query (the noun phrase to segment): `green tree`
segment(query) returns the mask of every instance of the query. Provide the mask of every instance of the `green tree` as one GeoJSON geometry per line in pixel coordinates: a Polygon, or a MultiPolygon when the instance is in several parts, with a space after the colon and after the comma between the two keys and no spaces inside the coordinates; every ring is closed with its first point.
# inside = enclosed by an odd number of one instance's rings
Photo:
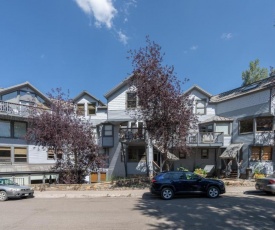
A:
{"type": "Polygon", "coordinates": [[[268,77],[268,69],[266,68],[261,68],[259,65],[259,59],[254,60],[256,61],[251,61],[249,64],[249,69],[243,72],[242,73],[242,78],[243,82],[242,85],[244,86],[250,84],[259,80],[260,80],[264,79],[268,77]]]}

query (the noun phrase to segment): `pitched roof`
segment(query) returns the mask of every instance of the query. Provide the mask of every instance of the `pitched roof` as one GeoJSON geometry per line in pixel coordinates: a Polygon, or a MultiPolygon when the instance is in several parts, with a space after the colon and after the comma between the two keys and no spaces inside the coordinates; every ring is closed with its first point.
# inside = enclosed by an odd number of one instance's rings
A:
{"type": "Polygon", "coordinates": [[[81,98],[82,96],[87,95],[92,98],[100,104],[98,105],[104,107],[107,105],[100,100],[95,97],[88,92],[84,90],[85,91],[83,91],[73,99],[74,102],[81,98]]]}
{"type": "Polygon", "coordinates": [[[237,97],[245,95],[265,89],[272,87],[275,83],[275,74],[273,74],[273,75],[269,77],[259,81],[257,81],[248,85],[247,85],[227,91],[211,97],[210,102],[214,103],[223,101],[231,99],[237,97]]]}
{"type": "Polygon", "coordinates": [[[202,89],[202,88],[197,85],[195,85],[193,86],[186,91],[185,90],[184,94],[188,94],[189,93],[193,90],[197,90],[203,94],[209,97],[213,96],[212,95],[206,91],[202,89]]]}
{"type": "Polygon", "coordinates": [[[128,84],[129,79],[134,75],[131,75],[127,77],[121,82],[110,90],[103,96],[107,99],[114,93],[121,88],[127,84],[128,84]]]}
{"type": "Polygon", "coordinates": [[[50,99],[41,92],[27,81],[26,82],[16,85],[6,88],[2,88],[0,91],[1,96],[3,94],[9,93],[15,90],[17,90],[23,87],[28,87],[37,93],[40,97],[49,102],[50,102],[50,99]]]}

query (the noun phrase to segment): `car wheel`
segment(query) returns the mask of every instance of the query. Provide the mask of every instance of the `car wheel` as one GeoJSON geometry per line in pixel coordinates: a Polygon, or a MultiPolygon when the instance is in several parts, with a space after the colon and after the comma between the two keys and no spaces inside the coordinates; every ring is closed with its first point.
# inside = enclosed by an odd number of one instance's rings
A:
{"type": "Polygon", "coordinates": [[[161,195],[162,199],[168,200],[173,198],[174,194],[174,193],[173,189],[166,187],[167,188],[163,188],[161,192],[161,195]]]}
{"type": "Polygon", "coordinates": [[[211,198],[217,198],[219,196],[220,192],[218,188],[214,186],[210,186],[207,191],[207,196],[211,198]]]}
{"type": "Polygon", "coordinates": [[[0,201],[6,201],[8,199],[7,194],[5,191],[0,191],[0,201]]]}

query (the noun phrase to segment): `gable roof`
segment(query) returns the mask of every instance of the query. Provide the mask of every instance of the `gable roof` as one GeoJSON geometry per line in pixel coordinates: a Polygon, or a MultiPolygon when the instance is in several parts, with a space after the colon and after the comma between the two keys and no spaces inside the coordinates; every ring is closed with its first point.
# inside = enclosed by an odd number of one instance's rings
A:
{"type": "Polygon", "coordinates": [[[120,89],[126,85],[127,85],[129,80],[133,75],[131,75],[127,77],[121,82],[110,90],[103,96],[107,99],[113,94],[120,89]]]}
{"type": "Polygon", "coordinates": [[[2,88],[0,91],[0,95],[6,94],[12,92],[16,90],[18,90],[24,87],[27,87],[36,92],[41,98],[50,103],[51,102],[50,99],[41,92],[27,81],[26,82],[16,85],[6,88],[2,88]]]}
{"type": "Polygon", "coordinates": [[[212,95],[206,91],[202,89],[202,88],[197,85],[194,85],[186,91],[185,90],[184,94],[189,94],[192,90],[196,90],[200,92],[208,97],[211,97],[212,95]]]}
{"type": "Polygon", "coordinates": [[[85,95],[87,95],[92,98],[96,101],[97,101],[99,106],[105,107],[107,105],[100,100],[95,97],[85,90],[83,91],[73,99],[74,103],[76,101],[85,95]]]}
{"type": "Polygon", "coordinates": [[[223,101],[228,100],[241,96],[245,95],[259,91],[272,87],[275,85],[275,74],[273,74],[273,75],[269,77],[259,81],[257,81],[248,85],[247,85],[237,88],[227,91],[211,97],[210,102],[215,103],[223,101]]]}

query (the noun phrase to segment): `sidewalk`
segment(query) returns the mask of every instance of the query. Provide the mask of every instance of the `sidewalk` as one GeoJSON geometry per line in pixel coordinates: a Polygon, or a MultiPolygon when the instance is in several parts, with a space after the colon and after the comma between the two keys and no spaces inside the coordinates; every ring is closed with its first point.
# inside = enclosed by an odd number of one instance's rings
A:
{"type": "MultiPolygon", "coordinates": [[[[89,198],[108,197],[112,198],[113,197],[130,197],[141,198],[145,196],[150,196],[150,192],[148,188],[144,189],[140,189],[108,190],[104,190],[74,191],[69,190],[57,191],[35,191],[34,195],[36,199],[37,198],[89,198]]],[[[255,191],[255,186],[226,186],[226,194],[244,193],[246,191],[255,191]]]]}

